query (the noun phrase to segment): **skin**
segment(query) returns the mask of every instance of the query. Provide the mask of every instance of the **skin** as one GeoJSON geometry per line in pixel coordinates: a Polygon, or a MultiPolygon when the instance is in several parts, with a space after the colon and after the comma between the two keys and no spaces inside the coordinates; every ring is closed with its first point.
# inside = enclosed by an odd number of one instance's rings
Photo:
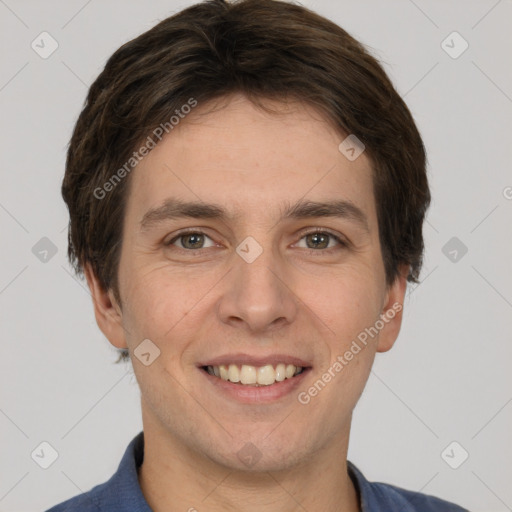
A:
{"type": "Polygon", "coordinates": [[[85,272],[93,297],[97,324],[116,348],[129,348],[140,391],[146,453],[138,476],[142,490],[152,510],[262,511],[360,511],[357,494],[347,472],[346,460],[352,412],[364,388],[376,353],[389,350],[399,334],[402,317],[401,311],[305,406],[297,402],[298,391],[306,391],[349,347],[358,334],[404,298],[406,266],[391,287],[387,287],[380,245],[370,162],[365,153],[351,163],[337,148],[344,136],[311,107],[298,103],[266,102],[281,111],[279,115],[264,113],[242,95],[234,95],[213,112],[209,105],[198,105],[132,172],[124,226],[119,272],[120,308],[111,290],[103,290],[88,265],[85,272]],[[255,355],[290,354],[311,362],[312,370],[304,377],[299,389],[273,403],[243,404],[221,393],[207,381],[197,366],[198,362],[236,351],[255,355]],[[171,196],[185,200],[213,202],[239,214],[233,219],[169,219],[144,230],[139,224],[145,213],[171,196]],[[369,232],[347,218],[279,219],[280,205],[303,199],[322,201],[342,198],[352,201],[367,215],[369,232]],[[158,345],[161,355],[146,367],[132,353],[144,338],[158,345]],[[249,235],[264,249],[261,255],[249,265],[234,250],[249,235]],[[197,241],[185,236],[166,246],[182,228],[201,228],[207,233],[201,249],[185,249],[197,241]],[[329,231],[349,242],[345,248],[330,237],[319,249],[303,231],[329,231]],[[249,441],[260,451],[261,459],[250,469],[236,454],[249,441]]]}

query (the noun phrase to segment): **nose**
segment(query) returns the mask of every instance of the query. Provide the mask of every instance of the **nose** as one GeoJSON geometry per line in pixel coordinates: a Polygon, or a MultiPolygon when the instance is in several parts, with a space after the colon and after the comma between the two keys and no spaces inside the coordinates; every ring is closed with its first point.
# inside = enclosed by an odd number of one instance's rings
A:
{"type": "Polygon", "coordinates": [[[292,290],[293,287],[281,261],[273,255],[272,251],[268,249],[263,251],[255,260],[249,263],[237,254],[234,257],[233,267],[226,277],[224,284],[225,288],[220,300],[217,311],[221,321],[225,323],[238,328],[242,327],[253,333],[269,334],[293,322],[296,317],[298,301],[292,290]]]}

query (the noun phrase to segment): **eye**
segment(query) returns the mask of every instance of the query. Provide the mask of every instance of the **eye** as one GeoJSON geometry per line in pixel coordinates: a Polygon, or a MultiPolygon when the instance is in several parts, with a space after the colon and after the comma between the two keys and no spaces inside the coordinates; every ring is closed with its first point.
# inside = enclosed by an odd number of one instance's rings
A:
{"type": "MultiPolygon", "coordinates": [[[[345,242],[338,236],[328,231],[315,230],[308,233],[306,233],[302,236],[301,241],[304,240],[306,245],[305,248],[314,251],[321,249],[326,249],[330,250],[336,248],[336,246],[347,247],[348,244],[345,242]]],[[[300,247],[304,247],[304,245],[300,245],[300,241],[298,245],[300,247]]]]}
{"type": "MultiPolygon", "coordinates": [[[[328,231],[317,229],[303,234],[297,246],[308,250],[311,252],[329,252],[343,248],[348,247],[348,243],[337,235],[328,231]]],[[[197,229],[195,230],[183,231],[164,244],[167,246],[175,246],[183,250],[200,250],[215,246],[215,242],[205,233],[197,229]],[[210,241],[209,246],[206,240],[210,241]]]]}
{"type": "Polygon", "coordinates": [[[194,230],[196,231],[189,231],[183,232],[176,236],[164,245],[171,246],[169,245],[175,245],[178,241],[177,247],[187,250],[200,249],[211,247],[215,245],[211,239],[204,233],[200,231],[194,230]],[[212,241],[211,245],[207,246],[204,245],[206,239],[212,241]]]}

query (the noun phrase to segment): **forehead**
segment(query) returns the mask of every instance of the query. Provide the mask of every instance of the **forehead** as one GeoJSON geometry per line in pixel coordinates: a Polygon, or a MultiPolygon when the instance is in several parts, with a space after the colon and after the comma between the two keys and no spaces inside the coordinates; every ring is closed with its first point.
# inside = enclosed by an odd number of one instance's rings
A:
{"type": "Polygon", "coordinates": [[[190,201],[223,204],[230,217],[239,218],[251,210],[260,216],[282,214],[283,208],[300,200],[325,201],[348,200],[366,212],[370,222],[375,215],[371,163],[364,153],[352,162],[339,151],[339,145],[347,135],[334,128],[323,115],[306,104],[294,103],[264,102],[278,112],[269,114],[242,96],[233,96],[213,108],[211,104],[199,105],[172,130],[133,170],[129,210],[135,210],[139,220],[148,210],[162,204],[171,196],[190,201]]]}

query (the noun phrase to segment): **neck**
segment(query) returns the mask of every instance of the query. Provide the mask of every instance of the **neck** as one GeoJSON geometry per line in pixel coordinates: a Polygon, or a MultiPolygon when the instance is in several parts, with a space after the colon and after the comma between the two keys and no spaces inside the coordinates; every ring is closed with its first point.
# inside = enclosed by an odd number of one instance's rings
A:
{"type": "Polygon", "coordinates": [[[314,510],[325,512],[360,512],[359,498],[347,470],[348,433],[327,448],[316,453],[307,461],[298,466],[280,471],[240,471],[221,465],[185,446],[168,431],[150,421],[144,423],[144,459],[139,471],[139,480],[142,491],[149,505],[154,512],[173,510],[224,512],[253,512],[265,510],[276,512],[314,510]]]}

